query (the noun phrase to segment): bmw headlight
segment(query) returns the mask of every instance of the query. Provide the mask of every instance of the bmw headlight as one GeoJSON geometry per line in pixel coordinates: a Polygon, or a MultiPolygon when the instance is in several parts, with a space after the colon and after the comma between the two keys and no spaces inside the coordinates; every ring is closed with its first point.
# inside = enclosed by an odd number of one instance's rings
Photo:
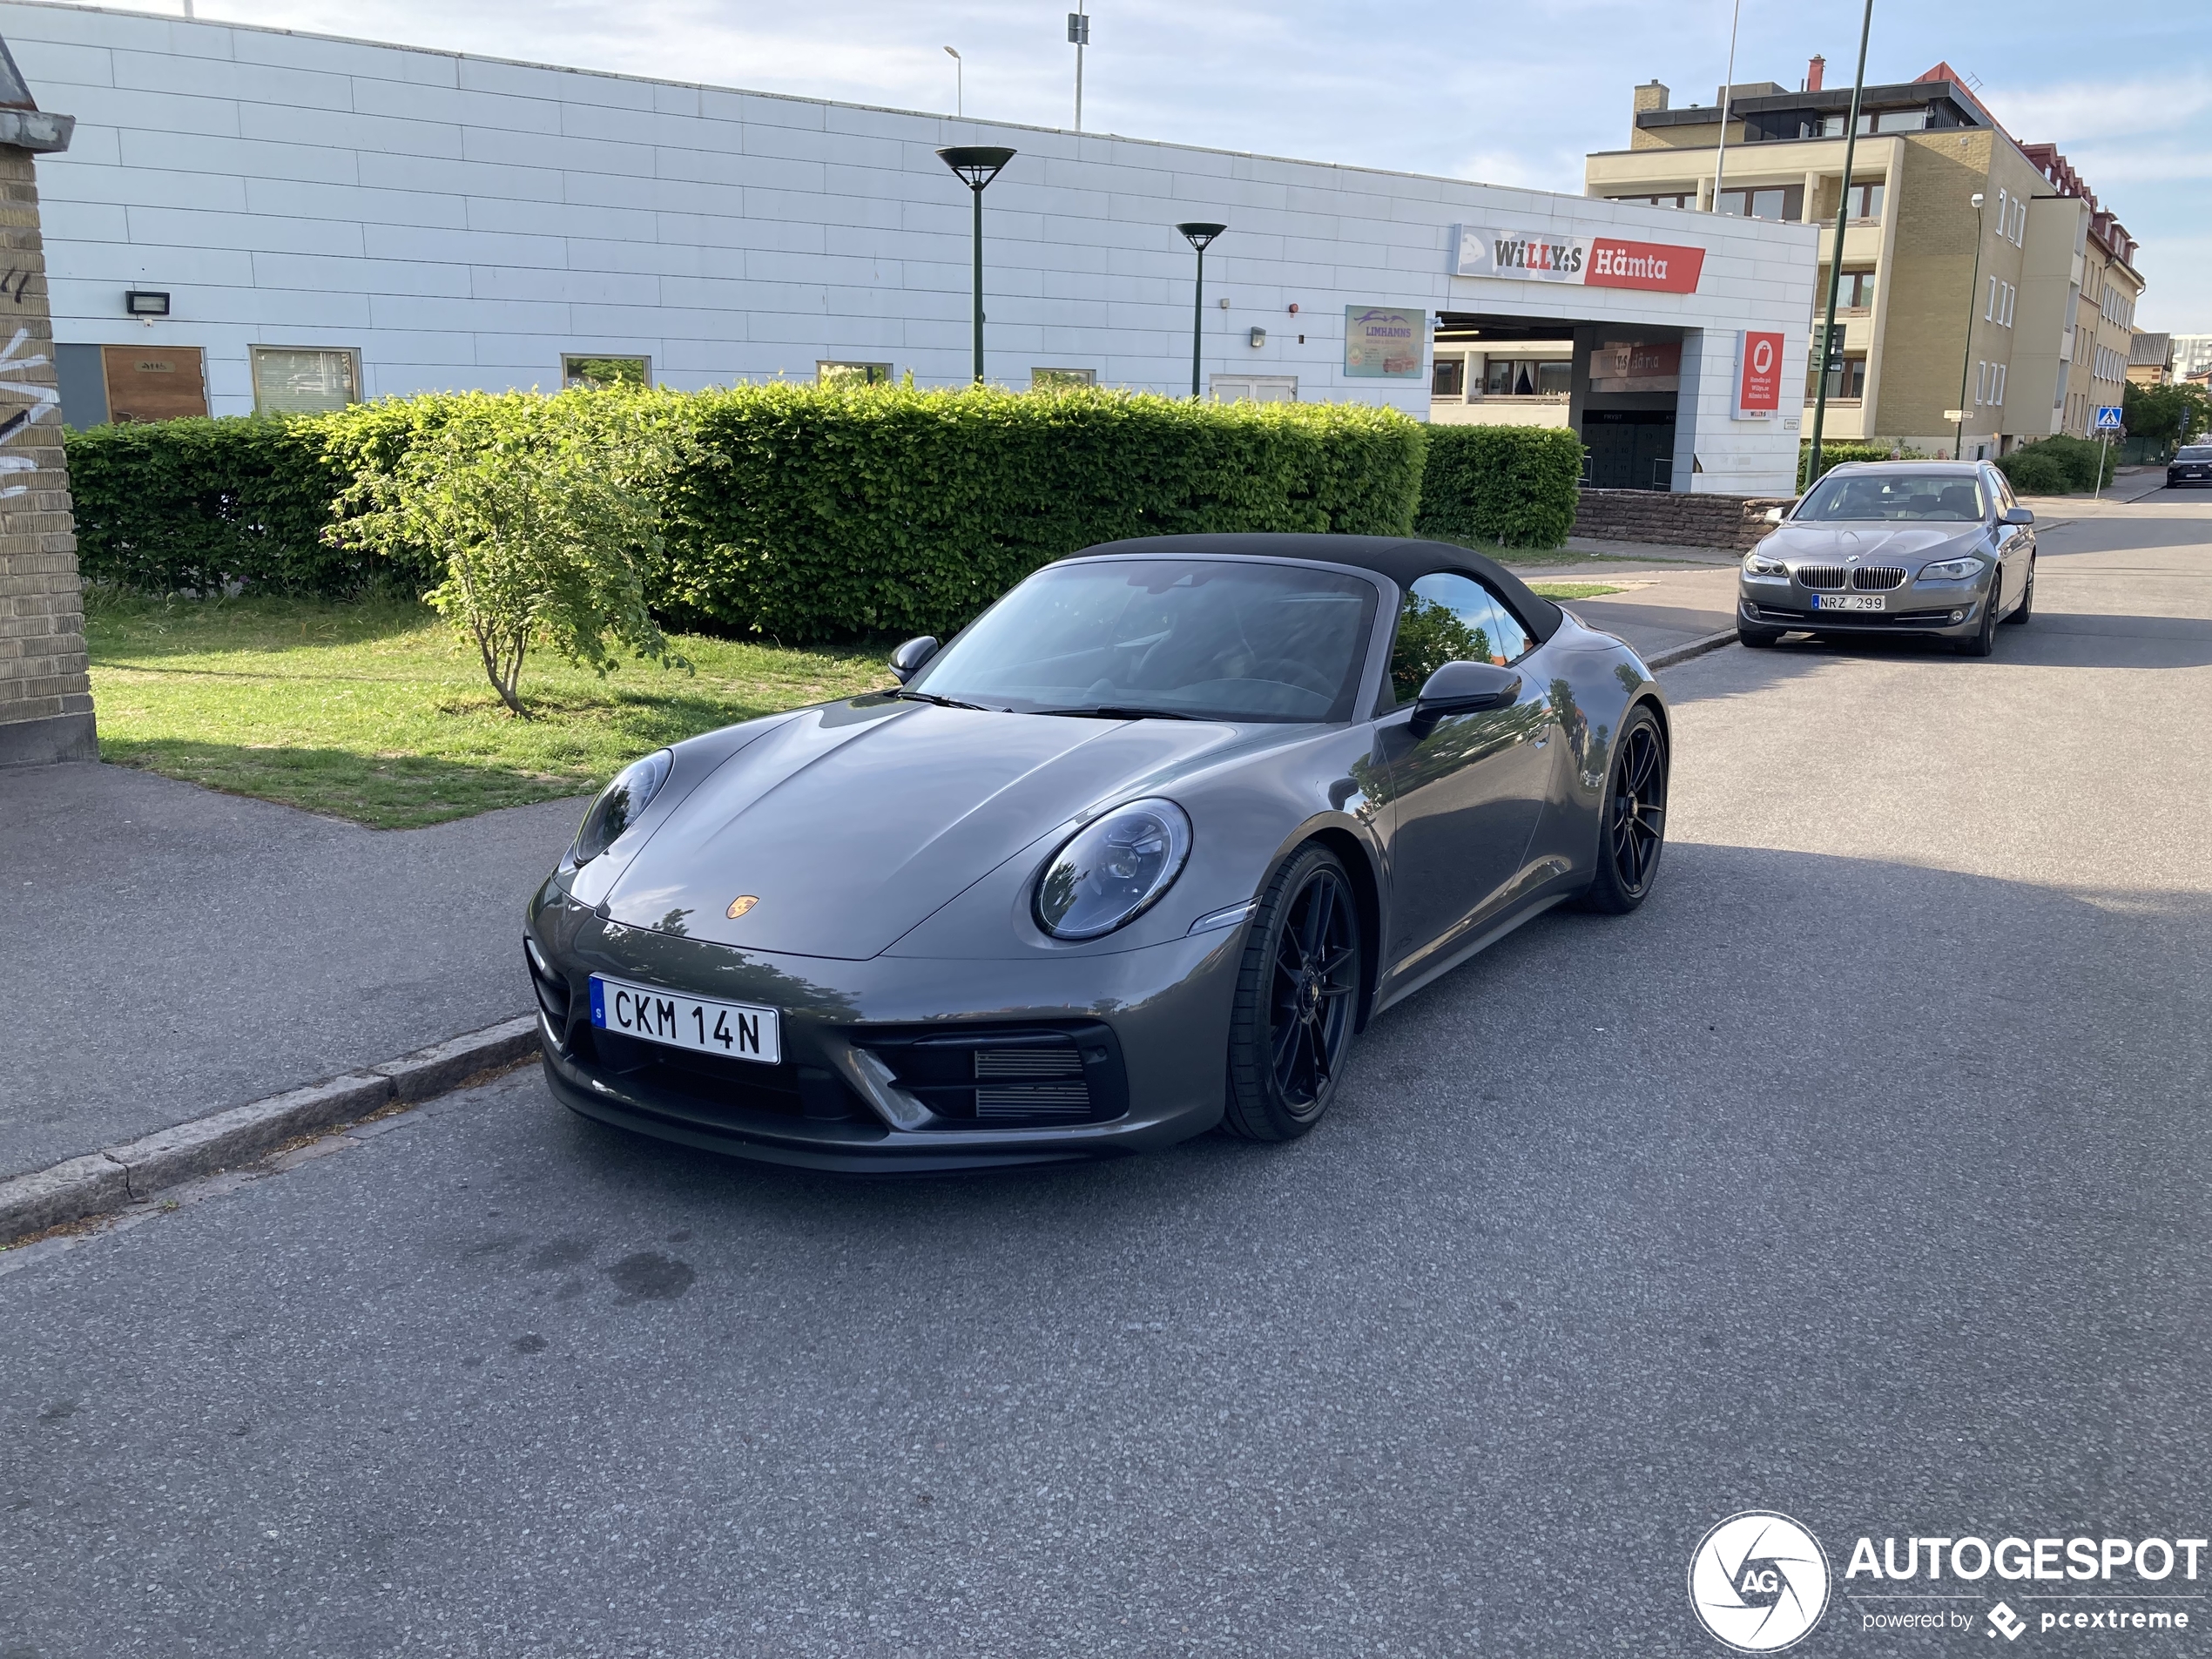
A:
{"type": "Polygon", "coordinates": [[[1973,579],[1979,575],[1985,567],[1985,562],[1979,557],[1963,556],[1929,563],[1921,568],[1920,579],[1948,581],[1973,579]]]}
{"type": "Polygon", "coordinates": [[[1180,806],[1163,799],[1144,799],[1110,810],[1081,830],[1059,850],[1044,871],[1035,900],[1035,919],[1047,934],[1065,940],[1088,940],[1108,934],[1137,917],[1170,887],[1187,860],[1193,836],[1189,819],[1180,806]]]}
{"type": "Polygon", "coordinates": [[[672,765],[672,753],[665,748],[631,764],[617,775],[596,799],[577,832],[573,850],[575,862],[581,867],[597,857],[639,818],[666,780],[672,765]]]}
{"type": "Polygon", "coordinates": [[[1788,569],[1784,563],[1754,551],[1746,555],[1743,563],[1743,571],[1749,577],[1759,579],[1787,579],[1788,569]]]}

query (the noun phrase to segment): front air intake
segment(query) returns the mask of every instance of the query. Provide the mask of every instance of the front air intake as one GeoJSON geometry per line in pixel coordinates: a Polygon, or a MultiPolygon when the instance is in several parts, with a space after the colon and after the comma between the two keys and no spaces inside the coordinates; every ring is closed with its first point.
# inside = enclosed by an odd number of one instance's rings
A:
{"type": "Polygon", "coordinates": [[[1852,587],[1859,590],[1888,590],[1902,586],[1907,572],[1901,567],[1860,567],[1852,571],[1852,587]]]}
{"type": "Polygon", "coordinates": [[[1794,574],[1798,583],[1808,590],[1840,590],[1846,585],[1847,573],[1843,567],[1804,565],[1797,567],[1794,574]]]}
{"type": "Polygon", "coordinates": [[[926,1106],[943,1129],[1033,1126],[1100,1121],[1120,1116],[1126,1111],[1127,1089],[1118,1045],[1110,1028],[1096,1022],[1071,1022],[1065,1025],[885,1029],[873,1028],[853,1033],[853,1041],[890,1067],[899,1088],[926,1106]]]}

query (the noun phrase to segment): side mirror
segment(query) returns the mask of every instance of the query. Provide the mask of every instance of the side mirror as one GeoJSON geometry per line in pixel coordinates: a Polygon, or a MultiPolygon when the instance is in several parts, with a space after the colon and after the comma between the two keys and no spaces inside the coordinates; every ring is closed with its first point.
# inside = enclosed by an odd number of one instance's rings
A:
{"type": "Polygon", "coordinates": [[[940,643],[935,637],[923,636],[907,640],[896,648],[889,658],[889,668],[900,684],[906,684],[938,651],[940,643]]]}
{"type": "Polygon", "coordinates": [[[1440,666],[1426,680],[1416,698],[1411,725],[1415,736],[1425,736],[1441,718],[1504,706],[1518,698],[1522,682],[1519,673],[1491,664],[1455,660],[1440,666]]]}
{"type": "Polygon", "coordinates": [[[2016,506],[2008,509],[2003,514],[2001,523],[2013,525],[2033,525],[2035,519],[2033,511],[2024,507],[2016,506]]]}
{"type": "Polygon", "coordinates": [[[1765,523],[1772,524],[1778,524],[1784,522],[1785,515],[1784,509],[1779,506],[1768,509],[1764,516],[1765,523]]]}

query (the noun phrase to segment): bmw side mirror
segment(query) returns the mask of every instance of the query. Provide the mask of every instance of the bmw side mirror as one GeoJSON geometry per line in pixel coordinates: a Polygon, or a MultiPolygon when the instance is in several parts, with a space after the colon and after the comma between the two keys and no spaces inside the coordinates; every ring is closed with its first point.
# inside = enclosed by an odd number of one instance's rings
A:
{"type": "Polygon", "coordinates": [[[1518,698],[1522,678],[1511,670],[1484,663],[1455,661],[1440,665],[1426,680],[1417,697],[1411,724],[1415,736],[1425,736],[1441,718],[1505,706],[1518,698]]]}
{"type": "Polygon", "coordinates": [[[1779,524],[1784,521],[1784,509],[1779,506],[1768,509],[1764,516],[1765,522],[1770,524],[1779,524]]]}
{"type": "Polygon", "coordinates": [[[2003,523],[2013,525],[2033,525],[2035,519],[2033,511],[2024,507],[2016,506],[2006,509],[2002,517],[2003,523]]]}
{"type": "Polygon", "coordinates": [[[889,658],[889,666],[895,678],[903,685],[938,651],[940,643],[935,637],[923,636],[907,640],[896,648],[889,658]]]}

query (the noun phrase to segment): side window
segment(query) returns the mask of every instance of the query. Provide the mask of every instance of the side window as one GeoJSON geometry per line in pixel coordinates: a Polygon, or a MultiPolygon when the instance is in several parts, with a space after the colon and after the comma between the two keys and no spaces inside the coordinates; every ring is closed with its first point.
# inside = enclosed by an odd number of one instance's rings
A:
{"type": "Polygon", "coordinates": [[[1428,677],[1445,663],[1461,659],[1507,665],[1527,653],[1537,643],[1514,615],[1485,585],[1458,573],[1433,573],[1417,581],[1406,595],[1399,615],[1391,666],[1392,690],[1399,707],[1413,702],[1428,677]]]}
{"type": "Polygon", "coordinates": [[[2008,481],[2001,470],[1992,469],[1986,481],[1992,486],[1999,511],[2009,510],[2019,504],[2008,481]]]}

